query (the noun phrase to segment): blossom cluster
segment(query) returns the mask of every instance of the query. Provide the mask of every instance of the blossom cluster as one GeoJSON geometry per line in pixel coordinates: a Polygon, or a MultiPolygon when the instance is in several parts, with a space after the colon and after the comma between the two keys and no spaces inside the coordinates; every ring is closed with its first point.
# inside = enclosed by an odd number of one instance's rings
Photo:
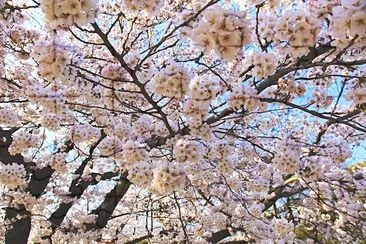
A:
{"type": "Polygon", "coordinates": [[[186,100],[183,107],[184,114],[188,115],[192,120],[197,122],[203,120],[206,116],[208,112],[208,108],[211,101],[215,98],[217,93],[219,90],[218,82],[216,78],[212,76],[208,75],[203,75],[201,76],[197,76],[192,79],[189,86],[189,99],[186,100]]]}
{"type": "Polygon", "coordinates": [[[142,161],[137,163],[134,166],[129,169],[128,179],[133,183],[140,187],[149,188],[153,179],[153,170],[151,166],[148,162],[142,161]]]}
{"type": "Polygon", "coordinates": [[[352,156],[352,152],[348,142],[340,136],[336,137],[334,136],[330,136],[323,139],[323,144],[322,142],[323,147],[318,150],[322,155],[326,155],[336,163],[341,164],[346,160],[352,156]]]}
{"type": "Polygon", "coordinates": [[[275,53],[253,52],[249,57],[248,63],[252,64],[254,66],[251,72],[256,79],[261,79],[266,78],[274,73],[276,69],[277,65],[277,58],[275,53]]]}
{"type": "Polygon", "coordinates": [[[228,106],[233,109],[238,109],[242,106],[244,106],[248,111],[252,111],[256,109],[260,104],[260,102],[256,91],[254,88],[250,87],[236,86],[230,94],[228,98],[228,106]]]}
{"type": "Polygon", "coordinates": [[[227,158],[230,154],[230,150],[234,149],[229,145],[227,143],[221,142],[216,142],[211,144],[211,149],[208,155],[209,159],[214,160],[222,160],[227,158]]]}
{"type": "Polygon", "coordinates": [[[246,183],[246,189],[254,194],[254,193],[261,192],[265,192],[269,189],[270,185],[268,178],[264,178],[260,176],[255,176],[247,182],[246,183]]]}
{"type": "Polygon", "coordinates": [[[59,27],[68,27],[74,24],[81,26],[85,25],[94,21],[97,13],[98,4],[98,0],[41,0],[41,8],[44,15],[45,21],[49,24],[51,28],[56,29],[59,27]]]}
{"type": "Polygon", "coordinates": [[[50,166],[57,172],[62,173],[67,171],[66,161],[67,153],[63,152],[59,152],[50,156],[49,163],[50,166]]]}
{"type": "Polygon", "coordinates": [[[288,77],[284,78],[280,78],[278,81],[278,86],[282,92],[286,92],[287,97],[289,95],[295,96],[296,95],[302,96],[305,94],[306,90],[306,88],[304,84],[300,83],[296,83],[294,79],[291,77],[288,77]]]}
{"type": "Polygon", "coordinates": [[[98,148],[100,151],[101,155],[105,156],[114,157],[120,152],[122,151],[122,141],[120,140],[115,136],[107,136],[99,143],[98,148]]]}
{"type": "MultiPolygon", "coordinates": [[[[30,83],[31,87],[25,90],[25,94],[33,104],[41,104],[45,111],[52,113],[59,114],[64,113],[66,108],[65,104],[66,98],[65,98],[63,90],[59,88],[53,89],[54,86],[50,87],[45,87],[41,84],[34,83],[30,83]]],[[[53,122],[44,120],[43,122],[47,123],[50,122],[50,127],[53,128],[56,126],[56,121],[53,122]]],[[[56,120],[56,117],[52,118],[56,120]]]]}
{"type": "Polygon", "coordinates": [[[0,161],[0,185],[3,185],[5,188],[12,189],[22,186],[26,183],[25,180],[26,172],[24,166],[19,164],[14,163],[10,164],[4,164],[0,161]]]}
{"type": "Polygon", "coordinates": [[[295,225],[287,220],[288,219],[282,218],[278,219],[274,218],[271,222],[271,226],[278,238],[283,238],[287,236],[288,235],[293,235],[294,226],[295,225]]]}
{"type": "Polygon", "coordinates": [[[248,21],[246,18],[245,12],[237,12],[230,10],[226,10],[220,6],[215,6],[204,12],[203,17],[189,29],[189,26],[184,30],[187,34],[200,49],[206,53],[213,51],[225,60],[231,60],[240,52],[242,47],[250,42],[250,32],[248,28],[248,21]]]}
{"type": "Polygon", "coordinates": [[[152,125],[151,125],[149,117],[146,115],[142,115],[134,122],[133,129],[133,136],[137,138],[138,140],[139,141],[144,140],[150,137],[151,135],[152,125]]]}
{"type": "Polygon", "coordinates": [[[219,160],[216,166],[216,168],[221,174],[226,175],[226,176],[231,174],[233,172],[234,168],[234,164],[232,160],[228,159],[221,159],[223,160],[219,160]]]}
{"type": "Polygon", "coordinates": [[[366,103],[366,86],[359,86],[352,89],[351,88],[347,94],[346,98],[349,100],[353,101],[357,105],[366,103]]]}
{"type": "Polygon", "coordinates": [[[154,0],[140,1],[128,0],[124,0],[123,3],[123,7],[129,11],[131,13],[136,14],[140,14],[142,13],[148,15],[157,15],[159,11],[164,5],[164,1],[160,0],[154,0]]]}
{"type": "MultiPolygon", "coordinates": [[[[36,30],[31,29],[26,27],[21,24],[17,24],[13,25],[7,30],[6,31],[11,42],[13,44],[17,46],[28,47],[30,43],[33,43],[33,41],[39,39],[39,37],[40,33],[36,30]]],[[[29,55],[27,51],[22,51],[24,52],[17,52],[16,55],[19,59],[28,59],[29,55]]]]}
{"type": "MultiPolygon", "coordinates": [[[[46,113],[42,118],[41,123],[44,127],[49,129],[50,130],[54,131],[59,128],[61,122],[61,118],[58,114],[50,113],[46,113]]],[[[57,105],[57,102],[56,103],[57,105]]]]}
{"type": "Polygon", "coordinates": [[[230,151],[233,150],[233,147],[223,142],[216,142],[211,144],[211,148],[209,151],[208,155],[207,155],[209,160],[216,163],[216,169],[219,173],[224,175],[226,176],[230,175],[233,171],[235,167],[234,163],[235,159],[231,153],[230,155],[230,151]]]}
{"type": "Polygon", "coordinates": [[[191,99],[189,99],[184,103],[183,107],[183,111],[185,115],[186,115],[198,124],[204,119],[207,115],[208,110],[207,103],[202,103],[198,101],[191,99]]]}
{"type": "Polygon", "coordinates": [[[173,152],[175,157],[177,161],[182,162],[188,161],[193,162],[197,162],[202,158],[203,152],[203,146],[198,142],[190,140],[179,139],[175,144],[173,152]]]}
{"type": "Polygon", "coordinates": [[[332,160],[329,158],[321,156],[308,156],[310,157],[306,157],[301,160],[301,165],[299,168],[298,173],[301,177],[301,179],[305,181],[307,183],[316,181],[324,177],[325,177],[325,173],[329,170],[331,165],[332,165],[332,160]]]}
{"type": "MultiPolygon", "coordinates": [[[[114,159],[118,162],[121,169],[127,169],[134,168],[135,164],[147,159],[147,152],[145,148],[147,146],[135,140],[126,140],[126,138],[121,137],[116,134],[115,135],[107,136],[98,144],[98,148],[101,155],[110,157],[114,159]]],[[[135,171],[137,170],[135,167],[135,171]]]]}
{"type": "Polygon", "coordinates": [[[101,131],[97,128],[93,127],[91,124],[87,123],[85,124],[76,124],[71,128],[70,133],[70,138],[75,142],[81,143],[82,142],[86,142],[97,139],[100,137],[101,131]]]}
{"type": "Polygon", "coordinates": [[[108,64],[102,68],[101,73],[102,76],[107,78],[110,79],[116,79],[121,78],[126,74],[125,70],[118,64],[110,63],[108,64]]]}
{"type": "Polygon", "coordinates": [[[218,90],[218,86],[217,81],[214,77],[206,75],[202,76],[197,76],[192,79],[190,85],[189,84],[190,92],[190,97],[194,100],[204,102],[209,102],[213,99],[214,99],[218,90]]]}
{"type": "Polygon", "coordinates": [[[21,154],[22,153],[26,150],[30,148],[38,146],[39,140],[36,136],[31,133],[21,130],[23,131],[18,131],[12,135],[12,142],[8,150],[11,155],[21,154]]]}
{"type": "Polygon", "coordinates": [[[297,57],[305,54],[309,51],[309,47],[311,47],[315,45],[317,41],[317,37],[320,31],[321,22],[309,12],[305,11],[301,9],[295,11],[286,11],[278,20],[275,27],[275,32],[274,39],[275,43],[279,45],[279,49],[284,52],[290,54],[297,57]],[[281,46],[281,43],[286,43],[290,46],[281,46]]]}
{"type": "Polygon", "coordinates": [[[340,5],[334,6],[331,14],[329,31],[332,36],[336,39],[337,43],[342,44],[343,42],[343,46],[346,46],[348,42],[354,38],[357,37],[356,43],[359,42],[361,46],[365,44],[366,36],[366,10],[365,12],[366,4],[363,0],[342,0],[340,5]]]}
{"type": "Polygon", "coordinates": [[[46,236],[51,235],[52,231],[51,224],[45,220],[41,218],[40,218],[36,220],[38,221],[33,221],[35,222],[30,233],[30,240],[35,243],[38,242],[42,242],[42,237],[46,236]]]}
{"type": "Polygon", "coordinates": [[[288,140],[283,140],[277,145],[274,159],[272,160],[276,167],[281,173],[286,174],[294,174],[297,170],[299,166],[301,153],[299,146],[297,143],[290,139],[288,140]]]}
{"type": "Polygon", "coordinates": [[[122,148],[122,161],[127,164],[133,164],[138,162],[146,158],[147,153],[144,145],[138,142],[130,140],[129,140],[125,142],[124,141],[122,148]]]}
{"type": "Polygon", "coordinates": [[[157,74],[155,76],[153,80],[154,90],[157,94],[163,95],[169,97],[180,98],[187,94],[188,89],[189,79],[189,75],[187,71],[181,66],[177,64],[171,64],[164,68],[157,74]]]}
{"type": "Polygon", "coordinates": [[[205,140],[210,140],[212,137],[212,132],[210,126],[206,123],[192,123],[191,126],[191,135],[195,137],[204,139],[205,140]]]}
{"type": "Polygon", "coordinates": [[[258,26],[257,25],[259,37],[260,41],[265,40],[267,41],[274,40],[276,32],[275,28],[277,23],[278,18],[271,12],[262,12],[258,17],[258,23],[256,23],[258,26]]]}
{"type": "Polygon", "coordinates": [[[70,70],[70,66],[72,59],[72,54],[74,51],[69,47],[56,42],[55,39],[51,40],[43,38],[36,42],[32,50],[31,55],[39,64],[38,68],[38,72],[40,76],[50,81],[54,79],[65,81],[66,72],[70,70]]]}
{"type": "Polygon", "coordinates": [[[5,50],[5,38],[0,33],[0,73],[4,73],[5,64],[4,60],[5,54],[6,53],[5,50]]]}
{"type": "Polygon", "coordinates": [[[153,179],[151,186],[153,190],[160,194],[166,194],[170,193],[174,190],[182,189],[185,185],[186,180],[186,176],[184,170],[179,163],[165,162],[164,160],[163,162],[159,162],[157,166],[154,170],[153,179]]]}
{"type": "Polygon", "coordinates": [[[126,139],[132,137],[134,131],[131,125],[127,123],[125,123],[121,121],[116,121],[110,120],[108,126],[105,130],[107,135],[111,136],[115,136],[121,139],[126,139]]]}
{"type": "Polygon", "coordinates": [[[19,119],[17,112],[13,109],[7,108],[2,108],[4,109],[0,109],[0,124],[7,125],[11,125],[13,126],[18,123],[19,119]]]}

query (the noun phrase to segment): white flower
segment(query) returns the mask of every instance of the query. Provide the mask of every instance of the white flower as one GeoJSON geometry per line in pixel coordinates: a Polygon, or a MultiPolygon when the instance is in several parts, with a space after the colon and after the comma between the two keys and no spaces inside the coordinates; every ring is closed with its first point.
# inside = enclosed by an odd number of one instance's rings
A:
{"type": "Polygon", "coordinates": [[[241,44],[241,34],[239,30],[235,30],[237,31],[220,31],[218,35],[218,39],[219,43],[221,46],[230,47],[239,47],[241,44]]]}

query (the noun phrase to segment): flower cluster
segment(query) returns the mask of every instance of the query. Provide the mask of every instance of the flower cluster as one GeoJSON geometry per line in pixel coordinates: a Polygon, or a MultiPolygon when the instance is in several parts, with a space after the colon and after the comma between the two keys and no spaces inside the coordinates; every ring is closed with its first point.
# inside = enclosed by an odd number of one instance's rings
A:
{"type": "Polygon", "coordinates": [[[294,224],[288,221],[288,220],[284,218],[279,218],[281,219],[273,218],[271,222],[271,226],[278,238],[281,238],[285,237],[290,234],[293,234],[294,224]]]}
{"type": "Polygon", "coordinates": [[[305,94],[306,90],[306,89],[305,85],[300,83],[296,83],[292,77],[289,77],[285,78],[280,78],[278,81],[278,86],[280,89],[280,91],[286,92],[286,95],[291,94],[294,96],[297,94],[297,95],[302,96],[305,94]]]}
{"type": "Polygon", "coordinates": [[[40,218],[36,220],[38,221],[33,221],[35,222],[32,229],[30,233],[30,241],[34,243],[42,242],[42,237],[49,236],[52,234],[52,224],[41,218],[40,218]]]}
{"type": "Polygon", "coordinates": [[[287,47],[282,49],[290,54],[290,53],[294,56],[300,56],[305,54],[309,51],[309,47],[315,46],[317,40],[317,36],[319,33],[321,24],[319,20],[313,16],[312,16],[310,12],[307,12],[301,9],[299,9],[294,12],[290,11],[285,12],[283,16],[279,19],[275,27],[275,39],[274,41],[278,44],[285,42],[289,44],[291,48],[287,47]]]}
{"type": "Polygon", "coordinates": [[[318,18],[323,20],[324,19],[327,17],[330,17],[333,7],[339,4],[341,2],[337,0],[317,0],[319,1],[314,1],[314,3],[312,3],[312,5],[310,9],[318,18]]]}
{"type": "Polygon", "coordinates": [[[228,98],[228,106],[233,109],[238,109],[242,106],[243,106],[249,111],[254,111],[260,104],[256,90],[254,88],[250,87],[236,86],[230,94],[228,98]]]}
{"type": "Polygon", "coordinates": [[[189,161],[184,164],[184,168],[186,172],[189,177],[193,177],[197,175],[199,175],[203,172],[205,167],[203,162],[189,162],[189,161]]]}
{"type": "Polygon", "coordinates": [[[66,161],[67,153],[63,152],[59,152],[52,155],[51,156],[49,160],[49,164],[56,172],[63,173],[67,171],[66,161]]]}
{"type": "Polygon", "coordinates": [[[248,210],[249,213],[254,216],[259,217],[260,217],[263,212],[264,208],[265,210],[265,205],[262,203],[258,203],[251,205],[248,210]]]}
{"type": "Polygon", "coordinates": [[[202,103],[198,101],[191,99],[187,99],[184,104],[183,109],[184,114],[190,117],[198,124],[200,124],[203,119],[207,116],[208,110],[207,103],[202,103]]]}
{"type": "Polygon", "coordinates": [[[201,76],[197,76],[193,79],[192,79],[190,84],[189,86],[190,92],[190,96],[193,100],[203,102],[209,102],[213,99],[214,99],[218,90],[218,84],[217,80],[213,77],[208,75],[205,75],[201,76]]]}
{"type": "Polygon", "coordinates": [[[58,43],[54,40],[45,39],[41,39],[36,42],[33,48],[31,53],[31,57],[32,57],[39,63],[38,70],[39,75],[46,79],[50,81],[54,79],[58,79],[64,81],[64,77],[72,59],[71,59],[73,51],[70,47],[58,43]]]}
{"type": "Polygon", "coordinates": [[[328,158],[327,158],[320,156],[310,156],[301,160],[301,167],[298,172],[298,173],[304,181],[308,182],[312,182],[318,180],[318,179],[323,177],[326,171],[329,170],[329,166],[331,165],[332,161],[328,158]]]}
{"type": "Polygon", "coordinates": [[[122,160],[124,163],[131,164],[136,163],[142,160],[146,157],[147,153],[147,152],[144,145],[138,142],[130,140],[129,140],[123,144],[122,149],[122,160]]]}
{"type": "Polygon", "coordinates": [[[74,24],[81,26],[85,25],[94,21],[97,13],[98,1],[96,0],[41,0],[41,8],[44,15],[45,21],[49,24],[51,28],[56,29],[59,27],[68,27],[74,24]]]}
{"type": "MultiPolygon", "coordinates": [[[[64,112],[66,107],[65,104],[66,99],[61,89],[53,89],[49,87],[43,87],[42,84],[34,84],[33,86],[29,87],[30,88],[25,91],[26,96],[28,97],[31,102],[36,104],[38,103],[43,106],[44,110],[51,113],[59,114],[64,112]]],[[[53,126],[56,125],[52,123],[49,125],[53,126]]]]}
{"type": "Polygon", "coordinates": [[[356,87],[348,92],[346,97],[347,99],[352,101],[356,104],[362,104],[366,103],[366,86],[359,86],[361,87],[356,87]]]}
{"type": "Polygon", "coordinates": [[[112,136],[108,136],[102,140],[99,144],[98,147],[100,151],[101,155],[106,156],[115,157],[117,153],[121,152],[122,150],[122,141],[117,138],[118,137],[112,136]]]}
{"type": "Polygon", "coordinates": [[[211,101],[215,98],[217,93],[219,90],[218,82],[216,78],[212,76],[208,75],[204,75],[200,76],[197,76],[192,79],[189,88],[189,96],[190,98],[186,100],[183,106],[183,110],[185,114],[191,117],[193,121],[200,122],[205,118],[208,112],[208,108],[211,101]]]}
{"type": "Polygon", "coordinates": [[[0,33],[0,73],[3,74],[4,72],[5,64],[4,60],[5,54],[6,53],[5,50],[5,38],[0,33]]]}
{"type": "MultiPolygon", "coordinates": [[[[264,13],[259,15],[258,20],[258,34],[260,35],[260,39],[263,39],[268,41],[274,39],[276,33],[275,28],[275,27],[277,23],[277,19],[274,13],[270,12],[271,13],[264,13]]],[[[252,27],[255,28],[255,26],[252,27]]],[[[253,38],[256,39],[258,38],[253,38]]]]}
{"type": "Polygon", "coordinates": [[[101,75],[106,78],[111,79],[116,79],[121,78],[126,74],[125,70],[118,64],[110,63],[103,67],[103,68],[101,71],[101,75]]]}
{"type": "Polygon", "coordinates": [[[360,41],[363,46],[365,44],[364,40],[366,40],[366,10],[365,12],[366,4],[363,0],[342,0],[340,5],[333,7],[330,22],[329,33],[340,43],[346,43],[351,40],[357,36],[356,42],[360,41]]]}
{"type": "Polygon", "coordinates": [[[11,155],[21,154],[22,153],[26,150],[30,148],[35,147],[38,145],[39,141],[39,139],[34,135],[28,132],[24,131],[18,131],[15,133],[13,133],[12,138],[12,142],[8,150],[11,155]]]}
{"type": "Polygon", "coordinates": [[[160,0],[149,0],[143,1],[127,0],[123,0],[123,5],[124,9],[126,9],[131,13],[136,14],[140,14],[142,13],[149,16],[158,14],[159,10],[164,6],[164,1],[160,0]]]}
{"type": "Polygon", "coordinates": [[[257,78],[257,79],[261,79],[266,78],[274,73],[276,69],[277,65],[277,61],[276,54],[274,53],[254,52],[249,57],[249,58],[248,62],[252,64],[254,66],[251,72],[253,76],[257,78]]]}
{"type": "Polygon", "coordinates": [[[174,190],[181,189],[185,186],[186,176],[184,171],[180,164],[168,162],[159,162],[157,166],[154,170],[152,185],[152,187],[157,193],[162,194],[168,194],[172,192],[174,190]]]}
{"type": "Polygon", "coordinates": [[[47,114],[45,114],[42,118],[41,124],[46,128],[50,129],[51,130],[55,130],[59,127],[61,120],[61,119],[57,114],[49,113],[47,114]]]}
{"type": "Polygon", "coordinates": [[[4,186],[5,188],[12,189],[22,186],[26,183],[25,180],[26,172],[24,166],[19,164],[14,163],[10,164],[4,164],[0,161],[0,184],[4,186]]]}
{"type": "Polygon", "coordinates": [[[333,159],[334,162],[339,164],[344,163],[344,161],[352,156],[352,152],[349,145],[347,141],[341,137],[339,137],[329,136],[328,138],[324,138],[323,141],[322,146],[323,146],[319,151],[322,155],[326,155],[330,158],[328,159],[333,159]]]}
{"type": "Polygon", "coordinates": [[[184,96],[188,90],[189,76],[188,72],[181,66],[177,64],[171,64],[164,68],[155,76],[153,80],[154,90],[157,94],[160,94],[165,96],[170,97],[180,98],[184,96]]]}
{"type": "Polygon", "coordinates": [[[250,42],[250,31],[248,28],[248,21],[246,18],[245,12],[235,12],[223,9],[221,6],[215,6],[204,12],[202,19],[194,25],[190,31],[186,29],[185,31],[189,32],[188,36],[192,39],[197,46],[207,53],[213,51],[223,58],[230,61],[240,52],[242,47],[250,42]]]}
{"type": "Polygon", "coordinates": [[[208,154],[208,159],[209,159],[214,162],[216,162],[216,168],[218,172],[224,175],[230,175],[233,171],[235,167],[233,160],[233,159],[230,154],[231,150],[233,150],[233,147],[227,144],[227,142],[220,142],[216,143],[213,143],[210,150],[208,154]]]}
{"type": "Polygon", "coordinates": [[[111,136],[115,136],[121,139],[126,139],[131,137],[133,130],[132,126],[130,124],[121,122],[119,120],[115,121],[111,120],[110,122],[109,120],[108,126],[105,130],[107,135],[111,136]]]}
{"type": "Polygon", "coordinates": [[[2,108],[4,109],[0,109],[0,124],[5,125],[11,125],[13,126],[18,123],[19,119],[18,115],[14,109],[6,108],[2,108]]]}
{"type": "Polygon", "coordinates": [[[183,162],[188,161],[193,162],[197,162],[202,158],[203,154],[203,147],[199,142],[190,140],[179,139],[175,144],[173,152],[177,161],[183,162]]]}
{"type": "Polygon", "coordinates": [[[144,139],[149,137],[150,135],[151,128],[150,119],[148,116],[149,115],[141,115],[139,119],[134,122],[133,131],[133,135],[138,138],[144,139]]]}
{"type": "Polygon", "coordinates": [[[234,168],[234,165],[232,161],[228,159],[222,159],[224,160],[219,160],[216,166],[216,168],[221,174],[225,175],[229,175],[233,172],[234,168]]]}
{"type": "Polygon", "coordinates": [[[255,193],[258,192],[263,192],[267,191],[270,186],[270,181],[267,179],[259,176],[255,176],[255,177],[246,183],[247,190],[255,193]]]}
{"type": "Polygon", "coordinates": [[[70,131],[70,135],[71,139],[75,142],[86,142],[99,138],[101,133],[99,129],[92,126],[91,124],[87,123],[85,124],[77,124],[72,127],[70,131]]]}
{"type": "Polygon", "coordinates": [[[153,173],[151,165],[147,162],[144,161],[136,163],[131,169],[130,167],[129,171],[128,178],[130,181],[138,186],[148,188],[150,185],[153,179],[153,173]]]}
{"type": "Polygon", "coordinates": [[[200,123],[194,124],[193,122],[190,127],[191,131],[191,135],[195,137],[200,138],[206,140],[210,140],[208,139],[212,138],[212,132],[210,126],[206,123],[200,123]]]}
{"type": "Polygon", "coordinates": [[[319,89],[314,89],[314,90],[312,93],[312,98],[313,96],[312,102],[313,100],[316,105],[316,106],[322,108],[326,108],[330,106],[333,100],[333,98],[334,97],[330,96],[323,91],[319,89]]]}
{"type": "Polygon", "coordinates": [[[208,155],[211,160],[222,160],[226,159],[229,155],[231,150],[233,149],[231,146],[224,142],[217,142],[212,144],[212,147],[208,155]]]}
{"type": "MultiPolygon", "coordinates": [[[[21,24],[14,25],[8,30],[7,30],[10,41],[16,45],[21,45],[25,47],[30,43],[39,38],[39,32],[35,30],[30,29],[26,27],[21,24]]],[[[29,57],[28,53],[26,52],[19,52],[16,56],[20,59],[28,59],[29,57]]]]}
{"type": "Polygon", "coordinates": [[[277,146],[275,156],[272,161],[275,165],[276,168],[283,174],[292,174],[296,172],[299,166],[301,153],[298,145],[293,140],[289,139],[290,140],[282,140],[277,146]]]}

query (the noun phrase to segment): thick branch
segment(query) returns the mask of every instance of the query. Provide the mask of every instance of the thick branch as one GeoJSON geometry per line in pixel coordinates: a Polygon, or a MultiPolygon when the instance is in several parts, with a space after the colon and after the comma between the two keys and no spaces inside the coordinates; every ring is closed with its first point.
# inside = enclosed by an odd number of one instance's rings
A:
{"type": "Polygon", "coordinates": [[[120,201],[127,192],[131,184],[131,182],[126,178],[128,173],[124,173],[121,177],[120,181],[116,184],[116,186],[106,195],[104,200],[99,207],[91,212],[91,214],[95,214],[98,216],[96,221],[95,223],[86,225],[86,230],[96,229],[99,228],[103,228],[106,226],[109,219],[112,214],[120,201]]]}

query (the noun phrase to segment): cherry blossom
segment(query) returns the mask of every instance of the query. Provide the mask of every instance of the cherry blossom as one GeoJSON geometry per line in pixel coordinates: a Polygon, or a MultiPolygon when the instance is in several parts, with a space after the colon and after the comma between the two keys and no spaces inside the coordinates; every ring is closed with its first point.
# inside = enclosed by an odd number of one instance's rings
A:
{"type": "Polygon", "coordinates": [[[366,157],[366,81],[366,6],[363,0],[150,0],[143,1],[127,0],[51,0],[31,1],[0,0],[0,206],[0,241],[6,243],[354,243],[364,242],[366,229],[366,157]]]}

